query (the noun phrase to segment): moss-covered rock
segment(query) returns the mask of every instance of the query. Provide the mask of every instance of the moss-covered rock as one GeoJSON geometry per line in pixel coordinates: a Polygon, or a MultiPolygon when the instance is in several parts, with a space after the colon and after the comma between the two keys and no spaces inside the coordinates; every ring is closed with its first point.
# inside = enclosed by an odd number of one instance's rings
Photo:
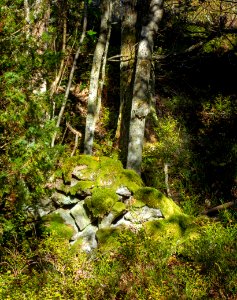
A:
{"type": "Polygon", "coordinates": [[[98,217],[102,218],[105,214],[109,212],[113,206],[118,200],[118,197],[116,193],[113,189],[109,188],[104,188],[98,187],[100,188],[94,188],[92,191],[92,196],[87,198],[85,201],[85,203],[91,212],[94,217],[98,217]]]}
{"type": "Polygon", "coordinates": [[[63,176],[64,181],[65,183],[69,183],[71,182],[72,174],[75,173],[74,175],[80,177],[79,179],[88,180],[86,179],[90,180],[93,179],[99,168],[99,158],[91,156],[85,155],[76,155],[78,156],[69,157],[60,162],[60,166],[59,170],[56,171],[56,176],[59,177],[63,176]],[[75,169],[76,167],[80,167],[76,170],[75,169]]]}
{"type": "Polygon", "coordinates": [[[121,173],[119,178],[118,179],[119,186],[118,187],[122,185],[127,187],[130,191],[134,193],[140,188],[144,186],[144,184],[141,178],[136,172],[132,170],[128,170],[124,169],[121,173]]]}
{"type": "Polygon", "coordinates": [[[97,175],[97,185],[103,187],[114,187],[115,189],[114,184],[116,187],[116,182],[118,178],[123,169],[122,163],[118,160],[113,158],[103,157],[101,157],[99,164],[99,171],[97,175]]]}
{"type": "Polygon", "coordinates": [[[171,240],[175,242],[179,241],[180,243],[185,240],[191,238],[191,235],[193,238],[194,231],[195,233],[198,229],[197,225],[195,226],[193,217],[183,214],[179,214],[175,215],[175,214],[164,220],[153,221],[149,221],[144,224],[144,228],[145,228],[147,234],[153,238],[155,240],[159,240],[164,238],[167,239],[171,240]]]}
{"type": "Polygon", "coordinates": [[[172,199],[168,198],[163,194],[161,192],[154,188],[148,187],[144,187],[139,189],[135,192],[134,197],[136,200],[141,201],[147,205],[148,206],[154,208],[159,208],[162,212],[165,218],[168,218],[173,215],[182,214],[182,211],[179,206],[175,204],[175,203],[172,199]]]}
{"type": "Polygon", "coordinates": [[[116,202],[112,208],[112,213],[113,213],[115,217],[117,217],[123,213],[126,209],[126,205],[124,203],[120,202],[116,202]]]}
{"type": "Polygon", "coordinates": [[[78,183],[73,186],[69,188],[68,192],[72,195],[76,195],[77,194],[82,195],[80,194],[86,195],[90,195],[91,193],[91,191],[95,186],[94,182],[90,181],[79,181],[78,183]]]}

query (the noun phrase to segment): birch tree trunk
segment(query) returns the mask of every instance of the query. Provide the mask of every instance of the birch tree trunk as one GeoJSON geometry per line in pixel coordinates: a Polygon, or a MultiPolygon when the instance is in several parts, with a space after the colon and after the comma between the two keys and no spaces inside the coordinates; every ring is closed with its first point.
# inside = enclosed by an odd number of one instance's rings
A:
{"type": "Polygon", "coordinates": [[[120,108],[117,128],[116,135],[116,139],[118,139],[118,143],[120,151],[120,159],[126,164],[127,151],[128,139],[128,133],[127,126],[130,122],[130,115],[132,100],[132,94],[134,74],[135,64],[136,47],[137,37],[136,27],[137,19],[137,12],[136,8],[137,0],[128,0],[123,2],[122,12],[121,19],[121,45],[120,76],[120,108]]]}
{"type": "Polygon", "coordinates": [[[88,102],[86,123],[85,132],[84,149],[84,153],[90,155],[92,154],[92,150],[96,121],[99,112],[98,101],[98,95],[99,81],[102,63],[104,52],[105,52],[106,42],[108,38],[109,28],[109,22],[111,21],[112,9],[112,0],[102,0],[102,11],[101,22],[100,35],[96,47],[94,54],[91,73],[90,80],[89,93],[88,102]]]}
{"type": "Polygon", "coordinates": [[[162,18],[163,12],[163,0],[150,0],[150,5],[147,25],[142,26],[141,37],[138,48],[137,63],[134,83],[132,104],[131,117],[129,132],[128,157],[127,158],[127,168],[135,170],[139,175],[141,171],[142,154],[146,116],[149,114],[151,95],[150,85],[151,77],[152,57],[154,38],[158,30],[158,26],[162,18]]]}

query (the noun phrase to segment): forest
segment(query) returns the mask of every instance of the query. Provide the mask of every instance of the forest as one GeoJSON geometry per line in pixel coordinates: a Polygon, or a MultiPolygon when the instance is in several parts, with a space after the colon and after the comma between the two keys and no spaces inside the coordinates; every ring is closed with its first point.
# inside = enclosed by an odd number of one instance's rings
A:
{"type": "Polygon", "coordinates": [[[151,299],[237,299],[237,71],[237,0],[0,0],[0,299],[112,299],[146,300],[151,299]]]}

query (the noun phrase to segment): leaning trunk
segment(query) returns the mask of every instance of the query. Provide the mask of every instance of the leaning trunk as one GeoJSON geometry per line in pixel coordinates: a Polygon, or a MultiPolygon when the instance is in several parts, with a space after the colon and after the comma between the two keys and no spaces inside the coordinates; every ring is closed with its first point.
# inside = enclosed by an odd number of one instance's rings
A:
{"type": "Polygon", "coordinates": [[[151,0],[148,19],[148,23],[142,27],[141,35],[141,39],[139,43],[135,78],[134,83],[130,125],[129,134],[128,154],[127,159],[127,168],[135,170],[139,174],[141,170],[142,154],[146,116],[148,115],[150,107],[151,93],[150,89],[151,79],[152,56],[154,40],[154,37],[158,29],[158,25],[162,18],[163,12],[163,0],[151,0]]]}

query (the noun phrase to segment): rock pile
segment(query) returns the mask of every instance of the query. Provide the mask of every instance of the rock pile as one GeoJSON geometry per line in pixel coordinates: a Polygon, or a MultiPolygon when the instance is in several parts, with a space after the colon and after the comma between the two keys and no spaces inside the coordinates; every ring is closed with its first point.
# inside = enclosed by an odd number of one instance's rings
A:
{"type": "Polygon", "coordinates": [[[63,222],[73,229],[73,234],[70,239],[70,243],[74,243],[79,239],[81,240],[83,249],[88,252],[97,247],[97,231],[109,228],[125,227],[135,231],[141,228],[143,223],[149,221],[164,218],[163,211],[166,200],[171,201],[156,189],[145,187],[140,177],[133,171],[124,169],[119,161],[115,159],[104,157],[99,158],[83,155],[69,158],[63,163],[53,177],[48,185],[52,192],[52,196],[48,199],[42,201],[38,211],[41,216],[47,220],[52,216],[56,214],[62,218],[63,222]]]}

